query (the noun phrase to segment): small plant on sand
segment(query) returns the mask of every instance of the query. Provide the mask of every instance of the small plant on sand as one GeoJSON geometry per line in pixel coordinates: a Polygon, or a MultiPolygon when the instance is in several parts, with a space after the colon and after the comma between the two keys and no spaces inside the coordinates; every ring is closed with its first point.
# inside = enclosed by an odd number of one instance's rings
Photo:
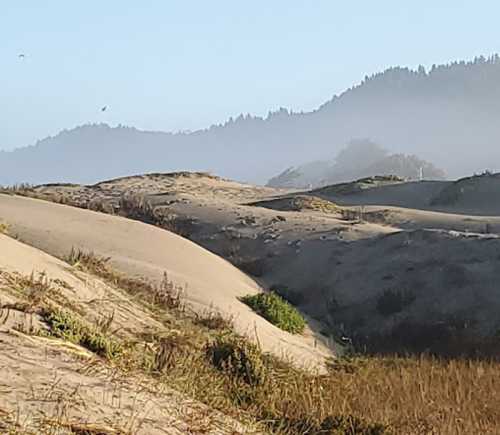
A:
{"type": "Polygon", "coordinates": [[[108,264],[111,258],[107,257],[102,257],[92,252],[88,252],[72,248],[69,255],[65,259],[71,266],[79,268],[83,268],[88,271],[97,275],[100,276],[108,272],[108,264]]]}
{"type": "Polygon", "coordinates": [[[298,310],[278,295],[273,293],[261,293],[254,295],[247,295],[240,300],[251,307],[254,311],[263,317],[267,320],[281,329],[294,334],[302,333],[305,327],[306,323],[303,317],[298,310]]]}
{"type": "Polygon", "coordinates": [[[41,315],[43,319],[49,328],[49,334],[54,337],[60,338],[82,346],[98,355],[108,359],[112,359],[120,355],[122,351],[122,347],[120,343],[113,339],[105,335],[97,328],[93,328],[85,324],[69,312],[57,309],[44,309],[41,315]]]}
{"type": "Polygon", "coordinates": [[[196,325],[203,326],[210,330],[227,330],[229,331],[233,329],[233,317],[224,315],[220,311],[214,310],[210,310],[200,314],[196,314],[193,320],[196,325]]]}

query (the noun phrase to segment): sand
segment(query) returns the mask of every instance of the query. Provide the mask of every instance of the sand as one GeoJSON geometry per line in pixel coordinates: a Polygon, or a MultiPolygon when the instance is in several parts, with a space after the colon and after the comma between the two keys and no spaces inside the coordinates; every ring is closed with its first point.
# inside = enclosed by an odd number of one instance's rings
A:
{"type": "Polygon", "coordinates": [[[498,176],[479,177],[453,182],[370,183],[334,186],[310,192],[297,193],[245,185],[198,174],[156,174],[107,181],[94,186],[41,186],[36,191],[60,195],[70,202],[82,206],[100,205],[115,213],[124,213],[139,219],[151,219],[138,209],[120,210],[120,198],[133,192],[155,215],[173,219],[192,241],[234,264],[252,276],[263,287],[276,289],[317,321],[313,325],[317,331],[325,331],[333,336],[366,336],[372,334],[387,334],[408,320],[429,325],[465,323],[472,326],[471,334],[494,334],[500,327],[496,320],[500,297],[496,283],[500,272],[499,251],[500,218],[497,212],[498,176]],[[408,292],[417,295],[414,303],[398,312],[385,316],[377,310],[377,300],[388,290],[408,292]],[[443,196],[449,202],[443,205],[443,196]]]}
{"type": "MultiPolygon", "coordinates": [[[[153,226],[123,218],[33,199],[4,195],[0,195],[0,220],[9,224],[9,232],[23,242],[56,257],[65,258],[72,248],[92,251],[101,256],[110,257],[112,266],[127,275],[144,277],[154,281],[161,280],[165,271],[176,284],[185,288],[188,302],[198,311],[215,309],[233,317],[237,331],[259,341],[263,349],[291,359],[300,366],[321,367],[325,358],[332,354],[309,329],[302,335],[293,335],[279,329],[256,314],[237,298],[262,291],[259,284],[223,259],[203,248],[181,237],[153,226]]],[[[37,262],[33,260],[32,269],[39,270],[37,262]]]]}

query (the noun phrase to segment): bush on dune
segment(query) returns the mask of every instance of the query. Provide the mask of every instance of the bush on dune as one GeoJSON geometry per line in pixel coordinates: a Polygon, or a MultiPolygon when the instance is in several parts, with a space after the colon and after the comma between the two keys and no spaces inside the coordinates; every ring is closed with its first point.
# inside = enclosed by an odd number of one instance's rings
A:
{"type": "Polygon", "coordinates": [[[278,295],[273,293],[261,293],[254,295],[248,295],[240,299],[257,313],[273,324],[281,329],[294,334],[302,333],[305,327],[306,323],[303,317],[298,310],[278,295]]]}

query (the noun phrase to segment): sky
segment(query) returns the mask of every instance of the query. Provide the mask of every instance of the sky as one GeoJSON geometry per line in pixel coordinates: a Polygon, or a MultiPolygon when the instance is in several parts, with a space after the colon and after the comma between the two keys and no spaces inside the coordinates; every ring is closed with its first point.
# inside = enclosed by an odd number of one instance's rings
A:
{"type": "Polygon", "coordinates": [[[336,94],[360,82],[364,77],[392,66],[424,67],[500,52],[500,2],[493,0],[425,0],[406,2],[399,0],[246,0],[71,0],[0,0],[0,150],[35,144],[36,140],[85,123],[103,122],[113,125],[121,124],[148,130],[177,131],[203,128],[242,114],[264,115],[283,106],[297,112],[313,110],[336,94]]]}

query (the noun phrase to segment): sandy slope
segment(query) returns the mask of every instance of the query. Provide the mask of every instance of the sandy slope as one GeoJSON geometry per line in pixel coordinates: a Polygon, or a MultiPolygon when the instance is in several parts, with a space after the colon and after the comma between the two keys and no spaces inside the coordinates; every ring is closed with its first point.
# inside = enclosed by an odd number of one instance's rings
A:
{"type": "Polygon", "coordinates": [[[312,193],[326,199],[334,201],[342,205],[350,206],[355,205],[383,205],[467,215],[482,216],[480,215],[495,216],[500,214],[500,174],[487,174],[483,175],[464,178],[456,181],[430,181],[386,183],[379,181],[368,183],[359,180],[355,182],[329,186],[315,190],[312,193]]]}
{"type": "MultiPolygon", "coordinates": [[[[475,177],[455,182],[385,182],[379,179],[333,186],[307,193],[280,192],[192,174],[155,174],[109,181],[95,186],[41,186],[37,191],[60,195],[70,202],[81,206],[102,205],[117,213],[130,213],[135,211],[120,209],[120,198],[133,192],[158,216],[173,217],[182,224],[190,239],[257,277],[260,283],[280,289],[282,294],[309,314],[327,324],[329,331],[342,331],[350,336],[389,333],[409,320],[427,325],[451,324],[454,329],[458,323],[474,324],[471,333],[493,333],[500,328],[495,319],[500,298],[495,283],[500,272],[499,253],[500,216],[495,211],[498,206],[498,176],[475,177]],[[403,291],[417,295],[415,303],[389,315],[380,315],[376,303],[386,290],[403,291]],[[307,194],[334,202],[307,200],[307,194]],[[462,214],[474,204],[474,215],[462,214]],[[440,198],[441,205],[431,205],[435,198],[440,198]],[[443,197],[449,202],[444,207],[443,197]]],[[[136,219],[150,219],[137,210],[136,219]]]]}
{"type": "MultiPolygon", "coordinates": [[[[177,434],[200,433],[223,434],[246,433],[244,427],[232,420],[168,388],[158,389],[144,379],[133,376],[124,376],[99,361],[87,350],[64,341],[28,335],[17,331],[18,325],[43,327],[36,316],[12,309],[0,309],[0,433],[5,433],[11,425],[17,424],[28,433],[40,433],[40,426],[54,420],[62,425],[69,423],[87,423],[139,434],[177,434]]],[[[113,329],[120,330],[120,335],[125,336],[132,332],[161,331],[163,327],[136,303],[119,291],[108,286],[96,278],[70,268],[63,262],[45,253],[0,234],[0,303],[14,305],[19,300],[13,284],[6,278],[12,274],[26,275],[42,272],[52,281],[65,284],[53,284],[68,302],[84,312],[99,314],[114,312],[113,329]]],[[[60,429],[59,433],[71,433],[60,429]]]]}
{"type": "Polygon", "coordinates": [[[166,270],[171,280],[186,287],[188,300],[198,309],[208,309],[213,306],[234,317],[237,330],[252,337],[256,334],[265,351],[272,351],[277,354],[291,356],[298,364],[318,365],[329,352],[308,332],[302,336],[292,335],[278,329],[259,316],[238,300],[240,296],[260,291],[258,284],[226,261],[189,241],[169,232],[136,221],[37,200],[12,196],[0,195],[0,220],[10,224],[9,232],[17,236],[20,240],[55,256],[64,257],[73,248],[91,250],[100,255],[111,257],[113,266],[124,273],[160,280],[166,270]]]}

